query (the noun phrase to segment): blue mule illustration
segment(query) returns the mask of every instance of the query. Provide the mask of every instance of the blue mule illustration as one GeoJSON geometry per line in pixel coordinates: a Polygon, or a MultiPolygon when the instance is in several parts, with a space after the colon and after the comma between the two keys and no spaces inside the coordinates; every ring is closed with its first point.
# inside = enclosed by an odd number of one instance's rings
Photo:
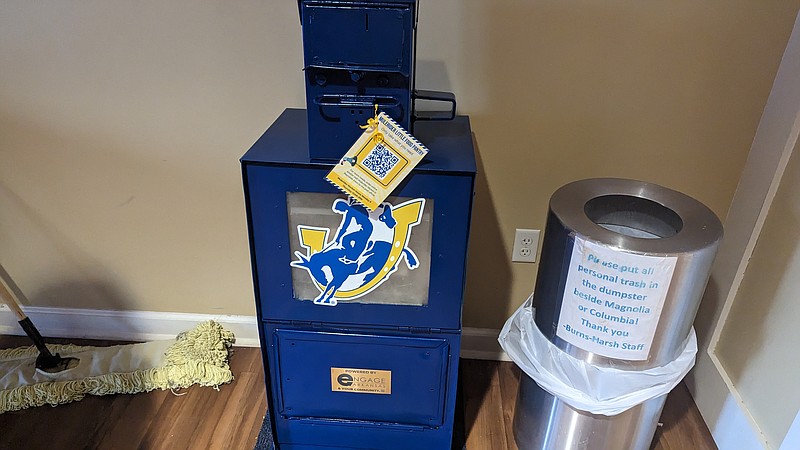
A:
{"type": "Polygon", "coordinates": [[[389,278],[396,270],[401,259],[405,259],[406,266],[412,270],[419,266],[418,257],[408,246],[412,228],[420,223],[425,201],[421,198],[407,201],[395,206],[385,202],[371,213],[360,204],[342,199],[336,199],[331,206],[332,211],[343,216],[334,238],[328,242],[329,229],[302,225],[297,226],[300,242],[306,253],[295,251],[296,260],[291,262],[291,266],[306,270],[320,291],[313,303],[334,306],[341,300],[352,300],[371,292],[389,278]]]}

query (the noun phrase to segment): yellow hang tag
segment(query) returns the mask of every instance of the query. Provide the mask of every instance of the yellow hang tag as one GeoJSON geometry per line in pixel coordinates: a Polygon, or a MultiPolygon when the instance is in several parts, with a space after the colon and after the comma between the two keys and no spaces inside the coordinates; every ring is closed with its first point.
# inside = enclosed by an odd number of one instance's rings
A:
{"type": "Polygon", "coordinates": [[[328,175],[326,179],[371,211],[375,210],[409,174],[428,152],[427,148],[386,114],[382,112],[369,119],[367,125],[361,126],[365,130],[328,175]]]}

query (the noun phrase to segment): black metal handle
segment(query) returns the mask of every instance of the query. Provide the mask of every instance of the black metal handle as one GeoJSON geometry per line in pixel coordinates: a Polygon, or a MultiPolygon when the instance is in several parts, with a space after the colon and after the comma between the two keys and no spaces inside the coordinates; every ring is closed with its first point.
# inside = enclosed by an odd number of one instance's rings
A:
{"type": "Polygon", "coordinates": [[[18,322],[21,327],[27,335],[32,341],[41,354],[51,358],[53,357],[49,350],[46,346],[43,338],[39,332],[27,316],[26,318],[18,322]]]}
{"type": "Polygon", "coordinates": [[[416,101],[418,99],[436,101],[447,102],[451,104],[451,107],[449,111],[426,111],[420,112],[416,111],[416,108],[413,109],[413,120],[452,120],[455,118],[456,110],[456,101],[455,96],[452,92],[421,90],[415,90],[413,94],[413,100],[416,101]]]}

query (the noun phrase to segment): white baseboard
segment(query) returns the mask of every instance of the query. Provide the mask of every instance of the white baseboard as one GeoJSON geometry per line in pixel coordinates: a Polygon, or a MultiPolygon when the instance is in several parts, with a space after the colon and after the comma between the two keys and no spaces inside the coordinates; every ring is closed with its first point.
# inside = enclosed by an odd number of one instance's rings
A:
{"type": "MultiPolygon", "coordinates": [[[[88,309],[37,307],[29,307],[24,310],[43,335],[67,338],[79,338],[136,341],[146,341],[172,339],[179,333],[190,329],[203,321],[214,320],[233,332],[236,338],[235,346],[250,347],[259,347],[259,341],[256,316],[202,314],[167,312],[98,310],[88,309]]],[[[0,334],[15,335],[24,335],[15,316],[6,306],[0,306],[0,334]]]]}
{"type": "Polygon", "coordinates": [[[789,450],[796,449],[800,448],[800,412],[799,410],[783,441],[779,449],[780,450],[789,450]]]}
{"type": "Polygon", "coordinates": [[[742,406],[732,395],[728,395],[723,406],[717,423],[709,426],[713,438],[715,442],[720,450],[756,450],[770,448],[770,446],[766,446],[762,435],[754,430],[747,413],[743,411],[742,406]]]}
{"type": "MultiPolygon", "coordinates": [[[[136,341],[148,341],[174,338],[179,333],[187,330],[206,320],[214,320],[233,332],[236,337],[236,345],[246,347],[259,347],[258,322],[255,316],[201,314],[187,313],[143,311],[123,311],[65,308],[37,307],[27,307],[26,312],[37,327],[46,336],[55,336],[65,338],[76,338],[136,341]]],[[[461,357],[471,359],[496,360],[509,361],[508,357],[502,350],[496,340],[500,330],[464,327],[462,331],[461,357]]],[[[0,308],[0,334],[13,335],[23,335],[15,316],[8,308],[3,305],[0,308]]]]}

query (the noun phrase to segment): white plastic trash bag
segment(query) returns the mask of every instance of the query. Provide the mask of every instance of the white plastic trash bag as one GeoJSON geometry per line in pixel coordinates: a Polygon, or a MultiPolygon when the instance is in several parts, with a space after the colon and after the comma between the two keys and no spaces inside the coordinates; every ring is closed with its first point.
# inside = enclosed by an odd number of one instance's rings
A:
{"type": "Polygon", "coordinates": [[[611,416],[616,415],[648,400],[668,393],[677,385],[694,365],[697,348],[696,334],[693,328],[688,336],[681,354],[677,359],[663,366],[644,370],[626,370],[604,367],[598,367],[569,355],[551,343],[541,332],[535,324],[531,296],[506,322],[498,338],[500,345],[514,362],[543,389],[574,408],[596,414],[611,416]]]}

